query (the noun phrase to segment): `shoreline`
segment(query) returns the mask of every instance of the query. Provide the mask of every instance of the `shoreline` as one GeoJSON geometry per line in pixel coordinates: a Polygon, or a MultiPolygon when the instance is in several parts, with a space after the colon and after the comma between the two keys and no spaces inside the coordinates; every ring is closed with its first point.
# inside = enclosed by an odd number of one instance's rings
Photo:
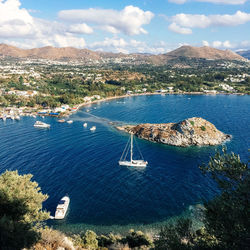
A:
{"type": "Polygon", "coordinates": [[[127,94],[119,96],[114,96],[103,98],[101,99],[88,102],[81,103],[74,106],[74,110],[69,112],[69,114],[62,114],[61,117],[69,116],[75,113],[80,109],[86,106],[94,104],[101,102],[109,101],[113,100],[120,99],[128,97],[144,96],[157,95],[210,95],[208,96],[215,95],[231,95],[242,96],[247,95],[249,94],[241,93],[213,93],[195,92],[190,92],[172,93],[168,93],[170,92],[164,93],[160,93],[144,92],[146,93],[134,94],[127,94]]]}
{"type": "MultiPolygon", "coordinates": [[[[164,93],[156,92],[143,92],[145,93],[127,94],[126,94],[118,96],[112,96],[99,99],[92,101],[82,103],[74,105],[71,109],[72,110],[68,110],[64,113],[61,113],[55,116],[47,114],[39,114],[39,111],[34,111],[34,109],[34,108],[24,106],[25,107],[12,107],[2,108],[2,112],[5,109],[16,109],[19,116],[33,116],[33,117],[37,115],[40,116],[63,117],[68,117],[75,113],[80,109],[87,106],[98,103],[108,101],[125,98],[130,97],[144,96],[159,95],[206,95],[210,96],[221,95],[230,95],[241,96],[248,95],[250,94],[242,93],[214,93],[194,92],[179,92],[181,93],[173,92],[162,92],[164,93]],[[22,111],[27,108],[32,110],[28,113],[25,113],[25,115],[22,111]],[[21,112],[19,111],[17,110],[21,110],[21,112]]],[[[2,120],[5,115],[4,113],[0,114],[0,120],[1,118],[2,120]]],[[[39,108],[35,108],[37,110],[39,108]]]]}

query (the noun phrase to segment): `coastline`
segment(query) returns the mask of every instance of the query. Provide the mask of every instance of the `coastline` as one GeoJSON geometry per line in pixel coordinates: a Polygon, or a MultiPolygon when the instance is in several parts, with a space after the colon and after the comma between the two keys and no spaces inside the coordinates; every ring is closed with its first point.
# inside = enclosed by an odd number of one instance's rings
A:
{"type": "MultiPolygon", "coordinates": [[[[245,93],[214,93],[194,92],[143,92],[145,93],[126,94],[118,96],[112,96],[91,101],[78,104],[75,105],[70,109],[65,112],[57,114],[58,115],[43,114],[39,114],[39,108],[35,107],[36,111],[35,112],[34,108],[26,107],[27,106],[17,108],[15,107],[16,112],[18,116],[31,116],[35,117],[36,115],[41,116],[45,116],[64,117],[68,117],[75,113],[80,109],[87,106],[101,102],[109,101],[119,99],[130,97],[142,96],[159,95],[210,95],[208,96],[215,95],[236,95],[238,96],[249,95],[245,93]],[[27,113],[23,113],[23,110],[27,108],[28,109],[30,108],[30,111],[27,113]]],[[[0,111],[0,119],[4,119],[4,117],[10,118],[10,115],[4,114],[4,110],[3,108],[1,116],[1,108],[0,111]]],[[[7,107],[6,109],[14,109],[12,108],[14,107],[7,107]]]]}
{"type": "Polygon", "coordinates": [[[157,95],[210,95],[236,95],[240,96],[247,95],[249,94],[241,93],[213,93],[195,92],[183,92],[179,93],[173,92],[174,93],[169,92],[165,93],[151,92],[144,92],[146,93],[132,94],[127,94],[119,96],[113,96],[104,98],[97,100],[86,102],[78,104],[73,107],[74,110],[69,112],[69,114],[62,114],[61,117],[69,116],[75,113],[80,109],[86,106],[87,106],[101,102],[103,102],[113,100],[120,99],[128,97],[144,96],[157,95]]]}

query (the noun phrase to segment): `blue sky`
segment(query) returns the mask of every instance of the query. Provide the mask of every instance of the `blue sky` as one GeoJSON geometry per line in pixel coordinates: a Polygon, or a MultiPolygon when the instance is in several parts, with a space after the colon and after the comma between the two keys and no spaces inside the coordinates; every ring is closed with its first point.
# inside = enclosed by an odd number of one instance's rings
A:
{"type": "Polygon", "coordinates": [[[114,0],[35,0],[0,0],[0,43],[5,43],[24,48],[29,48],[47,46],[65,47],[69,46],[97,50],[129,53],[134,52],[164,53],[186,44],[194,46],[209,46],[221,49],[230,49],[234,50],[245,49],[250,49],[250,0],[124,0],[120,1],[114,0]]]}

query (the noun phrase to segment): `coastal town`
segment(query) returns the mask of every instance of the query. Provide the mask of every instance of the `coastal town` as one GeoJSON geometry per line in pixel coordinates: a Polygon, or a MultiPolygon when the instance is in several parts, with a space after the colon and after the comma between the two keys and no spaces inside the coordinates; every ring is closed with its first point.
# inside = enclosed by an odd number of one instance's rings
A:
{"type": "Polygon", "coordinates": [[[67,116],[76,111],[83,106],[100,101],[129,96],[160,94],[234,94],[241,95],[250,93],[250,68],[248,62],[231,62],[227,61],[221,62],[207,60],[203,68],[196,67],[196,62],[190,59],[190,67],[182,66],[176,67],[172,67],[168,65],[164,66],[143,65],[139,66],[133,65],[133,61],[126,61],[126,65],[115,61],[111,64],[103,63],[104,64],[85,65],[78,61],[61,61],[45,59],[17,59],[2,57],[0,65],[0,119],[20,119],[21,116],[67,116]],[[214,68],[210,69],[213,63],[214,68]]]}

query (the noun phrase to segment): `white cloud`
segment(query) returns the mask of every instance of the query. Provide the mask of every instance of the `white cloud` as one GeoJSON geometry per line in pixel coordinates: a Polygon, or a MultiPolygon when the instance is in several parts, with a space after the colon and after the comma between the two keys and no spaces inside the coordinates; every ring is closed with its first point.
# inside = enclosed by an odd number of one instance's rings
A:
{"type": "Polygon", "coordinates": [[[0,3],[0,37],[17,37],[31,35],[34,33],[34,21],[27,10],[25,9],[21,9],[19,0],[7,0],[5,1],[1,0],[0,3]]]}
{"type": "Polygon", "coordinates": [[[216,41],[212,42],[212,47],[218,48],[229,49],[234,48],[234,44],[233,46],[228,40],[226,41],[216,41]]]}
{"type": "Polygon", "coordinates": [[[210,46],[209,42],[204,40],[202,42],[203,47],[204,46],[210,46]]]}
{"type": "Polygon", "coordinates": [[[171,3],[182,4],[186,2],[188,0],[167,0],[171,3]]]}
{"type": "MultiPolygon", "coordinates": [[[[194,0],[192,1],[200,2],[204,2],[218,4],[223,4],[234,5],[238,5],[246,3],[249,0],[194,0]]],[[[189,1],[187,0],[168,0],[169,2],[179,4],[183,4],[189,1]]],[[[192,0],[190,0],[191,3],[192,0]]]]}
{"type": "Polygon", "coordinates": [[[80,24],[78,24],[70,25],[69,30],[70,33],[85,34],[89,34],[93,33],[93,29],[91,27],[84,23],[80,24]]]}
{"type": "Polygon", "coordinates": [[[73,46],[77,47],[82,48],[86,45],[85,40],[76,34],[89,34],[94,31],[90,27],[85,24],[77,24],[73,26],[66,24],[53,21],[49,21],[42,19],[34,18],[27,9],[21,8],[21,4],[19,0],[0,0],[0,36],[1,42],[3,42],[14,45],[20,47],[27,48],[45,46],[49,45],[54,46],[62,47],[63,46],[73,46]]]}
{"type": "Polygon", "coordinates": [[[187,28],[181,27],[174,22],[175,23],[173,23],[168,26],[169,30],[170,30],[177,33],[182,34],[192,34],[192,30],[189,28],[187,28]]]}
{"type": "Polygon", "coordinates": [[[183,34],[190,34],[192,33],[190,28],[203,28],[221,26],[235,26],[239,25],[244,24],[250,21],[250,14],[245,12],[237,11],[235,14],[231,15],[226,14],[224,15],[207,15],[186,14],[182,13],[176,15],[171,18],[172,24],[170,24],[169,29],[175,32],[183,34]]]}
{"type": "Polygon", "coordinates": [[[236,50],[249,49],[250,47],[250,41],[245,40],[247,41],[236,42],[232,42],[228,40],[224,41],[214,40],[216,41],[209,41],[211,42],[206,41],[202,41],[202,45],[205,46],[210,46],[219,49],[225,49],[236,50]]]}
{"type": "Polygon", "coordinates": [[[151,11],[144,11],[137,7],[131,6],[126,6],[123,10],[119,11],[110,9],[96,9],[92,8],[88,9],[68,10],[64,10],[59,12],[58,16],[63,20],[74,22],[82,22],[94,24],[101,27],[102,29],[106,29],[107,32],[116,33],[121,32],[128,35],[137,35],[142,33],[145,34],[148,32],[141,27],[144,25],[149,24],[154,15],[151,11]]]}
{"type": "Polygon", "coordinates": [[[197,0],[195,1],[202,2],[206,2],[218,4],[223,4],[236,5],[243,4],[247,2],[249,0],[197,0]]]}
{"type": "Polygon", "coordinates": [[[151,45],[149,46],[146,42],[142,41],[134,40],[136,39],[124,40],[123,38],[119,38],[113,37],[115,38],[110,38],[106,37],[103,41],[100,41],[89,44],[88,48],[91,49],[98,51],[109,51],[113,52],[130,53],[150,53],[155,54],[164,53],[168,52],[167,44],[165,42],[161,41],[156,44],[151,45]]]}

